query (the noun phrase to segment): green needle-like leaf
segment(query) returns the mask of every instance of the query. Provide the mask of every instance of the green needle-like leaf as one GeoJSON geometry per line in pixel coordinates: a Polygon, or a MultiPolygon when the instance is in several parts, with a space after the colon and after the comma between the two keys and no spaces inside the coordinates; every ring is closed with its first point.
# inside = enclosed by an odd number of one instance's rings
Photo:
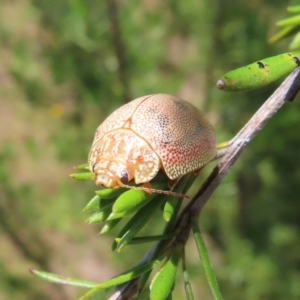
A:
{"type": "Polygon", "coordinates": [[[160,201],[152,201],[149,203],[137,212],[134,217],[133,216],[134,221],[121,238],[121,239],[117,246],[117,251],[121,251],[132,239],[143,227],[148,221],[157,207],[160,205],[160,201]]]}
{"type": "Polygon", "coordinates": [[[183,277],[184,281],[184,285],[186,297],[187,300],[194,300],[194,298],[192,290],[189,276],[187,270],[186,266],[185,253],[185,249],[183,249],[182,258],[183,277]]]}
{"type": "Polygon", "coordinates": [[[298,32],[295,36],[290,44],[290,47],[288,47],[292,50],[298,49],[300,46],[300,32],[298,32]]]}
{"type": "Polygon", "coordinates": [[[298,6],[291,6],[287,7],[287,11],[291,13],[299,13],[300,11],[300,5],[296,5],[298,6]]]}
{"type": "MultiPolygon", "coordinates": [[[[148,221],[157,207],[161,204],[160,203],[159,199],[156,199],[156,201],[152,201],[145,206],[141,209],[134,215],[135,219],[135,221],[125,233],[121,238],[120,242],[119,242],[117,247],[117,251],[121,251],[135,236],[144,226],[148,221]]],[[[158,196],[157,198],[162,198],[158,196]]],[[[165,195],[161,195],[159,196],[163,196],[165,195]]]]}
{"type": "Polygon", "coordinates": [[[106,209],[107,206],[111,206],[111,208],[114,202],[114,199],[102,199],[97,195],[95,196],[94,196],[83,210],[83,211],[88,212],[101,211],[105,209],[106,209]]]}
{"type": "Polygon", "coordinates": [[[97,195],[93,197],[85,207],[83,210],[83,211],[88,212],[93,212],[99,210],[99,207],[100,197],[97,195]]]}
{"type": "Polygon", "coordinates": [[[138,208],[135,208],[131,210],[125,211],[121,213],[113,213],[113,212],[109,215],[107,219],[108,221],[117,219],[121,219],[125,217],[126,216],[130,215],[134,213],[139,209],[140,209],[140,207],[136,207],[138,208]]]}
{"type": "Polygon", "coordinates": [[[136,300],[149,300],[150,291],[149,288],[145,288],[147,289],[144,289],[141,293],[136,296],[137,297],[133,299],[136,300]]]}
{"type": "Polygon", "coordinates": [[[86,171],[87,170],[89,166],[88,163],[86,163],[76,166],[76,169],[82,171],[86,171]]]}
{"type": "Polygon", "coordinates": [[[202,262],[203,266],[209,286],[211,290],[213,297],[216,300],[221,300],[222,296],[219,289],[216,278],[211,265],[207,251],[205,244],[201,235],[199,225],[198,227],[198,222],[197,218],[193,218],[192,221],[192,228],[194,235],[200,258],[202,262]]]}
{"type": "Polygon", "coordinates": [[[276,25],[281,27],[286,26],[296,26],[300,24],[300,15],[296,15],[298,16],[295,16],[281,20],[276,23],[276,25]]]}
{"type": "Polygon", "coordinates": [[[111,220],[107,220],[105,225],[103,227],[101,231],[100,230],[100,234],[104,234],[108,232],[114,228],[121,220],[122,219],[115,219],[111,220]]]}
{"type": "Polygon", "coordinates": [[[93,173],[89,172],[82,172],[80,173],[75,173],[68,175],[72,178],[79,180],[92,180],[94,175],[93,173]]]}
{"type": "MultiPolygon", "coordinates": [[[[156,202],[158,205],[164,201],[165,197],[165,195],[159,195],[156,200],[151,202],[136,213],[125,225],[122,229],[117,236],[117,238],[119,238],[123,237],[126,232],[140,219],[140,213],[145,214],[143,213],[147,213],[147,208],[153,203],[154,206],[156,202]]],[[[112,245],[112,250],[114,251],[117,247],[118,244],[115,240],[112,245]]],[[[156,256],[155,260],[157,258],[156,256]]]]}
{"type": "Polygon", "coordinates": [[[94,282],[92,282],[79,279],[76,279],[55,274],[47,272],[35,270],[36,269],[29,269],[30,273],[31,273],[45,280],[55,283],[65,284],[68,285],[80,287],[93,288],[99,284],[100,283],[94,282]]]}
{"type": "Polygon", "coordinates": [[[268,39],[268,43],[274,43],[279,41],[292,35],[297,32],[300,28],[299,24],[298,26],[287,26],[285,27],[273,36],[272,37],[268,39]]]}
{"type": "Polygon", "coordinates": [[[87,223],[92,224],[100,222],[105,221],[110,214],[111,212],[113,203],[110,203],[104,207],[100,210],[95,213],[86,220],[87,223]]]}
{"type": "MultiPolygon", "coordinates": [[[[128,244],[132,245],[135,244],[140,244],[144,243],[155,242],[172,238],[176,235],[173,233],[169,234],[163,235],[150,236],[142,237],[136,237],[131,240],[128,244]]],[[[115,238],[116,241],[118,244],[121,240],[121,238],[115,238]]]]}
{"type": "Polygon", "coordinates": [[[101,290],[117,286],[128,281],[137,277],[151,269],[156,265],[160,263],[160,260],[156,260],[151,262],[140,265],[136,267],[131,271],[111,279],[99,284],[98,284],[91,290],[79,299],[80,300],[88,300],[97,299],[99,298],[95,298],[101,290]]]}

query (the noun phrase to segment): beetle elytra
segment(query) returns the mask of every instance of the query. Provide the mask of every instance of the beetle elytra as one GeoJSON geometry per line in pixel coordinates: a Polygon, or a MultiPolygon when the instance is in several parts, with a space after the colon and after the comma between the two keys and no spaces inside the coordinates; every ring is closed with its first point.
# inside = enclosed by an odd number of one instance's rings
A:
{"type": "Polygon", "coordinates": [[[94,174],[95,184],[113,188],[123,187],[136,188],[126,184],[134,179],[136,184],[144,183],[145,187],[137,188],[147,191],[163,192],[146,187],[155,176],[161,168],[170,180],[175,180],[191,172],[198,170],[216,157],[217,150],[214,131],[212,126],[207,120],[204,115],[191,104],[178,98],[164,94],[156,94],[138,98],[124,105],[115,111],[100,125],[96,131],[93,143],[88,157],[89,169],[94,174]]]}

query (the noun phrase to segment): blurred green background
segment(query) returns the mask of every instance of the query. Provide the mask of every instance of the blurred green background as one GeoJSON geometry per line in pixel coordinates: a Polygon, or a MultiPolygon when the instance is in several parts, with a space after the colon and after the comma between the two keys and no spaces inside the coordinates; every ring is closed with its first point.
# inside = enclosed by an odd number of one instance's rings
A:
{"type": "MultiPolygon", "coordinates": [[[[83,294],[85,290],[46,283],[28,273],[29,267],[98,282],[113,276],[133,265],[147,251],[147,246],[129,246],[121,253],[112,253],[110,247],[114,235],[98,236],[101,226],[87,225],[84,221],[88,216],[81,210],[93,196],[95,188],[93,182],[77,182],[69,178],[74,166],[85,162],[96,128],[108,114],[127,101],[147,94],[166,93],[178,96],[191,102],[205,113],[215,127],[218,142],[230,139],[245,123],[277,86],[278,82],[261,90],[240,94],[223,93],[215,88],[216,80],[227,71],[262,58],[288,51],[288,40],[269,46],[265,40],[276,32],[275,22],[287,16],[285,9],[288,4],[298,4],[297,1],[265,0],[240,1],[236,0],[185,0],[102,1],[86,0],[0,0],[0,267],[0,299],[73,299],[83,294]]],[[[300,122],[299,118],[300,100],[298,95],[294,102],[287,104],[249,145],[238,162],[204,209],[200,223],[224,298],[249,300],[266,299],[300,299],[300,122]]],[[[188,244],[188,262],[197,299],[212,299],[192,238],[188,244]]],[[[145,231],[154,228],[158,234],[164,222],[158,214],[145,231]]],[[[178,284],[175,299],[183,299],[183,284],[178,284]]],[[[214,167],[213,163],[206,168],[200,180],[214,167]]],[[[200,186],[198,181],[191,194],[200,186]]]]}

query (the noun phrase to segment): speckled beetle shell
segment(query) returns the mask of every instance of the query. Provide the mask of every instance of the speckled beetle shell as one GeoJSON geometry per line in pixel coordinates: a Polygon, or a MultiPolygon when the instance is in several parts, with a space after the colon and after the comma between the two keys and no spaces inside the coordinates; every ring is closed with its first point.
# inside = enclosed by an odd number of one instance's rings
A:
{"type": "Polygon", "coordinates": [[[163,169],[167,176],[172,180],[199,169],[216,157],[216,146],[215,135],[212,127],[201,112],[188,102],[172,96],[163,94],[156,94],[138,98],[121,107],[112,113],[97,129],[88,159],[90,171],[94,173],[96,184],[108,187],[117,188],[134,179],[136,184],[149,182],[153,179],[160,169],[163,169]]]}

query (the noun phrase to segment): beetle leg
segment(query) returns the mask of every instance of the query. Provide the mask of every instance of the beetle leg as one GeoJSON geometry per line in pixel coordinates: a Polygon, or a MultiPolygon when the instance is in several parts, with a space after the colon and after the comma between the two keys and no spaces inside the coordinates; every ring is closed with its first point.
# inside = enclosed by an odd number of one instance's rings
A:
{"type": "Polygon", "coordinates": [[[151,186],[150,182],[145,182],[144,184],[143,182],[142,188],[143,190],[147,192],[147,193],[151,195],[153,191],[153,188],[152,190],[151,186]]]}
{"type": "Polygon", "coordinates": [[[168,184],[169,188],[171,188],[177,183],[177,179],[171,180],[173,179],[168,179],[168,184]]]}
{"type": "Polygon", "coordinates": [[[173,196],[185,198],[190,198],[187,195],[170,191],[162,190],[151,188],[151,186],[149,182],[144,183],[143,186],[131,186],[124,184],[119,180],[118,179],[119,186],[128,188],[130,189],[141,190],[149,194],[155,193],[171,195],[173,196]],[[146,187],[145,185],[146,183],[146,187]]]}
{"type": "Polygon", "coordinates": [[[193,170],[193,174],[196,176],[198,176],[203,167],[202,167],[198,169],[194,171],[193,170]]]}

